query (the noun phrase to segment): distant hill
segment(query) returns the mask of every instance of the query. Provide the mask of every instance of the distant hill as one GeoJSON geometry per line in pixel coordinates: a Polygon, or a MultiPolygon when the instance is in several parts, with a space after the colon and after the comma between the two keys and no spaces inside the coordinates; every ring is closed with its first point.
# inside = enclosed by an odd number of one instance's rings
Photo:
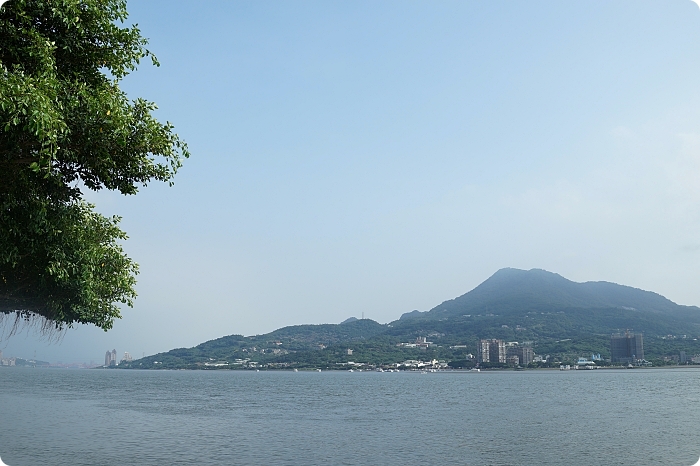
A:
{"type": "Polygon", "coordinates": [[[224,361],[232,362],[238,359],[250,359],[255,361],[282,360],[286,355],[315,351],[345,342],[363,342],[384,332],[387,327],[369,319],[356,319],[339,324],[302,325],[283,327],[267,334],[251,336],[231,335],[208,341],[191,348],[180,348],[119,365],[123,368],[186,368],[211,367],[206,365],[224,361]]]}
{"type": "Polygon", "coordinates": [[[206,350],[229,347],[233,344],[248,346],[252,344],[263,348],[277,346],[296,351],[315,348],[319,345],[327,346],[341,342],[368,339],[384,331],[387,327],[369,319],[357,320],[337,324],[301,325],[284,327],[267,334],[245,337],[237,335],[216,339],[201,344],[196,347],[202,350],[206,350]]]}
{"type": "Polygon", "coordinates": [[[322,367],[331,368],[349,361],[362,361],[385,364],[410,359],[432,358],[446,360],[464,359],[469,352],[475,352],[478,338],[498,338],[508,341],[529,342],[537,353],[554,355],[563,360],[592,353],[609,354],[609,338],[611,333],[630,329],[644,334],[646,359],[676,354],[681,350],[689,354],[700,354],[700,307],[681,306],[656,293],[608,282],[573,282],[557,274],[537,269],[527,271],[509,268],[500,270],[468,293],[444,302],[425,312],[414,311],[402,315],[398,320],[384,325],[368,319],[349,318],[340,324],[304,325],[284,327],[267,334],[252,336],[232,335],[205,342],[193,348],[180,348],[125,364],[127,368],[153,368],[322,367]],[[434,343],[427,350],[400,344],[414,342],[417,337],[425,337],[434,343]]]}

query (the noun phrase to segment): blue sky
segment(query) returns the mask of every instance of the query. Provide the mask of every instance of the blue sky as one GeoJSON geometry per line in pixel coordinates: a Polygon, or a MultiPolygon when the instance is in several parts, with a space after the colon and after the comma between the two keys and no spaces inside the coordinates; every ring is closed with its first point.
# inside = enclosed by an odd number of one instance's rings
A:
{"type": "Polygon", "coordinates": [[[288,324],[339,322],[352,315],[388,322],[413,309],[425,310],[468,291],[502,267],[544,268],[576,281],[606,280],[654,291],[682,304],[700,305],[700,9],[689,0],[663,1],[316,2],[148,1],[129,2],[130,21],[138,24],[163,66],[156,68],[145,62],[121,84],[130,96],[156,101],[158,119],[172,121],[193,152],[171,187],[153,183],[131,198],[108,192],[88,195],[102,213],[119,215],[130,238],[124,248],[141,266],[136,304],[108,334],[88,326],[68,331],[59,343],[49,343],[30,331],[2,343],[4,353],[56,361],[100,361],[108,348],[138,356],[196,344],[222,335],[263,333],[288,324]]]}

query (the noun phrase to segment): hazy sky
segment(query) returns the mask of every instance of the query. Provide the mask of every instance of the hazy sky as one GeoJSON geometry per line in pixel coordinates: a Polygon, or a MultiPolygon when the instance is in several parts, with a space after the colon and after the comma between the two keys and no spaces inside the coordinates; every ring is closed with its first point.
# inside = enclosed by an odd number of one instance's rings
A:
{"type": "Polygon", "coordinates": [[[0,343],[4,354],[58,361],[102,361],[107,348],[139,356],[194,345],[223,335],[264,333],[288,324],[337,323],[352,315],[388,322],[413,309],[425,310],[472,289],[501,267],[544,268],[576,281],[605,280],[658,292],[678,303],[700,305],[700,8],[689,0],[647,1],[418,1],[264,2],[143,0],[129,2],[130,19],[140,27],[162,64],[159,69],[145,63],[121,84],[131,97],[144,97],[159,104],[158,119],[172,121],[193,152],[171,187],[154,183],[130,198],[107,192],[88,196],[104,214],[117,214],[130,237],[124,248],[140,265],[137,301],[108,334],[88,325],[67,332],[59,344],[49,344],[30,331],[0,343]]]}

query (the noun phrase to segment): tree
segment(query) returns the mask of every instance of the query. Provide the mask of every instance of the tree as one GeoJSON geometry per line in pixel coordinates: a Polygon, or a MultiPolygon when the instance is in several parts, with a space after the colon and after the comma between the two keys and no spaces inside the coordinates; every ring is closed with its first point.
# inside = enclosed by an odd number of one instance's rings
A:
{"type": "Polygon", "coordinates": [[[159,66],[137,26],[124,27],[127,13],[125,0],[10,0],[0,8],[0,316],[14,314],[17,319],[44,319],[45,324],[58,329],[85,322],[107,330],[120,315],[118,303],[133,306],[136,264],[126,256],[119,243],[127,237],[118,227],[119,217],[105,218],[83,199],[83,190],[114,190],[131,195],[153,180],[171,183],[184,158],[189,156],[187,145],[174,133],[171,123],[160,124],[152,115],[156,105],[143,99],[129,100],[118,84],[146,57],[159,66]]]}

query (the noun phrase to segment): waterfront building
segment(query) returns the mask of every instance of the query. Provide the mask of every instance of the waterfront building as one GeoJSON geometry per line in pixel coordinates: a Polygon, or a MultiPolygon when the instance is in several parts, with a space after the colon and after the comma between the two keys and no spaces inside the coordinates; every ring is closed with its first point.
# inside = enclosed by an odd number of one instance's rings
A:
{"type": "Polygon", "coordinates": [[[520,346],[516,343],[511,345],[507,347],[507,357],[516,356],[518,357],[520,365],[525,366],[533,362],[534,358],[534,352],[532,348],[528,346],[520,346]]]}
{"type": "Polygon", "coordinates": [[[643,338],[641,333],[632,333],[628,331],[623,334],[613,334],[611,337],[611,362],[627,364],[636,362],[644,359],[643,342],[643,338]]]}
{"type": "Polygon", "coordinates": [[[505,342],[497,339],[488,339],[484,340],[480,340],[477,346],[478,363],[506,363],[506,359],[507,355],[505,342]]]}
{"type": "Polygon", "coordinates": [[[105,355],[105,364],[103,364],[107,367],[112,366],[116,366],[117,364],[117,355],[116,350],[113,349],[112,351],[107,351],[105,355]]]}
{"type": "Polygon", "coordinates": [[[477,362],[481,363],[484,362],[489,362],[489,340],[479,340],[477,348],[477,362]]]}
{"type": "Polygon", "coordinates": [[[13,358],[0,359],[0,365],[5,366],[15,366],[16,360],[17,359],[13,357],[13,358]]]}

